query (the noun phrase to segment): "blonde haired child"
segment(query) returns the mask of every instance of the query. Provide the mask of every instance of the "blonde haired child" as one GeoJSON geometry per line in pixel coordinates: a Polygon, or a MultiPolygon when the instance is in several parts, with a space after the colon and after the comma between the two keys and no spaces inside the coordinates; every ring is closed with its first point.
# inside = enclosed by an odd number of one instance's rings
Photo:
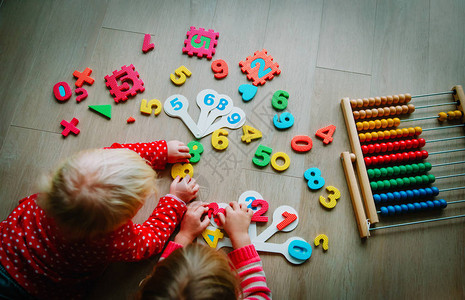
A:
{"type": "Polygon", "coordinates": [[[0,299],[29,299],[33,297],[41,299],[74,299],[83,297],[90,287],[93,279],[100,275],[109,263],[119,261],[137,261],[148,258],[162,250],[169,237],[181,220],[186,210],[186,204],[195,198],[199,188],[195,181],[187,176],[182,181],[178,176],[171,184],[169,194],[161,198],[151,215],[143,224],[134,224],[131,220],[144,203],[147,198],[156,192],[156,172],[152,169],[163,169],[167,163],[182,162],[190,158],[189,148],[179,141],[159,141],[151,143],[115,144],[108,148],[82,151],[63,162],[55,171],[48,182],[42,185],[41,192],[22,199],[17,207],[0,225],[0,299]]]}
{"type": "Polygon", "coordinates": [[[161,260],[148,277],[141,282],[141,287],[136,297],[137,300],[149,300],[162,299],[166,300],[183,299],[197,300],[218,299],[271,299],[271,291],[267,286],[265,276],[260,258],[248,235],[248,230],[253,212],[244,205],[233,202],[227,207],[225,215],[220,212],[219,216],[220,222],[231,240],[234,250],[226,257],[223,253],[204,245],[192,244],[193,240],[205,230],[209,223],[207,215],[202,221],[202,216],[209,210],[206,206],[194,202],[189,205],[185,216],[181,223],[181,230],[175,237],[174,242],[170,242],[162,255],[161,260]]]}

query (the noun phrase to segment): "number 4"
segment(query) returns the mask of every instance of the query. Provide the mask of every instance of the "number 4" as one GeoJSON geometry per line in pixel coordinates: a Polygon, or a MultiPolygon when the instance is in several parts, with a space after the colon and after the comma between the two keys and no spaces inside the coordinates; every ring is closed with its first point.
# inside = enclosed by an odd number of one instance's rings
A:
{"type": "Polygon", "coordinates": [[[318,129],[315,135],[320,138],[323,139],[323,143],[326,144],[332,143],[333,139],[332,137],[337,127],[331,124],[325,127],[318,129]]]}
{"type": "Polygon", "coordinates": [[[243,134],[241,138],[241,139],[243,142],[250,143],[252,140],[261,138],[262,137],[262,133],[259,130],[247,125],[245,125],[241,128],[243,129],[243,134]]]}

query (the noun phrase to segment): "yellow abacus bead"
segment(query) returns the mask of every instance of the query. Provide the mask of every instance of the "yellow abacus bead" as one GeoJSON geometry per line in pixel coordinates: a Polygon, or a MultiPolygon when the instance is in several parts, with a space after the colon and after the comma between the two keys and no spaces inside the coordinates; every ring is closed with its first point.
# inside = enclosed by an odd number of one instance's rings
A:
{"type": "Polygon", "coordinates": [[[447,120],[447,114],[445,112],[441,112],[439,113],[438,114],[438,120],[439,122],[443,122],[443,121],[447,120]]]}
{"type": "Polygon", "coordinates": [[[379,120],[375,120],[374,123],[374,128],[378,129],[381,128],[382,124],[383,123],[379,120]]]}
{"type": "Polygon", "coordinates": [[[367,109],[366,111],[365,109],[366,114],[366,118],[371,118],[372,114],[372,110],[371,109],[367,109]]]}
{"type": "Polygon", "coordinates": [[[383,139],[389,139],[391,134],[390,135],[390,131],[389,130],[385,130],[384,132],[383,130],[383,139]]]}
{"type": "Polygon", "coordinates": [[[388,131],[390,132],[390,134],[389,138],[394,138],[398,135],[397,134],[396,130],[392,129],[388,131]]]}
{"type": "Polygon", "coordinates": [[[357,122],[356,125],[358,131],[361,131],[363,128],[363,122],[357,122]]]}
{"type": "Polygon", "coordinates": [[[457,110],[456,109],[455,114],[456,119],[460,119],[462,116],[463,115],[461,111],[457,110]]]}
{"type": "Polygon", "coordinates": [[[409,132],[408,128],[403,128],[402,131],[402,136],[404,137],[408,137],[409,136],[409,132]]]}
{"type": "Polygon", "coordinates": [[[375,98],[368,98],[369,104],[369,106],[374,106],[375,104],[375,98]]]}
{"type": "Polygon", "coordinates": [[[378,140],[379,136],[379,133],[378,135],[379,132],[371,132],[372,141],[373,140],[378,140]]]}
{"type": "Polygon", "coordinates": [[[360,141],[363,142],[366,140],[366,137],[364,133],[360,133],[359,136],[360,141]]]}
{"type": "Polygon", "coordinates": [[[407,105],[402,105],[402,114],[407,114],[409,110],[407,105]]]}
{"type": "Polygon", "coordinates": [[[388,124],[387,127],[393,127],[393,119],[392,118],[388,118],[387,121],[388,124]]]}
{"type": "Polygon", "coordinates": [[[367,133],[365,134],[366,140],[367,141],[371,141],[372,140],[372,136],[371,133],[367,133]]]}
{"type": "Polygon", "coordinates": [[[360,115],[358,111],[354,111],[353,114],[355,120],[358,120],[360,116],[360,115]]]}
{"type": "Polygon", "coordinates": [[[393,119],[394,123],[394,127],[396,127],[400,125],[400,119],[399,118],[395,118],[393,119]]]}
{"type": "Polygon", "coordinates": [[[399,103],[402,104],[405,102],[405,95],[404,94],[400,94],[399,97],[399,103]]]}
{"type": "Polygon", "coordinates": [[[413,104],[409,104],[407,105],[408,109],[408,113],[410,114],[414,112],[415,110],[415,106],[413,104]]]}
{"type": "Polygon", "coordinates": [[[381,127],[384,128],[388,127],[388,121],[386,119],[382,119],[380,120],[381,124],[381,127]]]}
{"type": "Polygon", "coordinates": [[[363,121],[363,128],[364,130],[368,130],[369,128],[369,122],[365,121],[364,123],[363,121]]]}
{"type": "Polygon", "coordinates": [[[455,116],[455,113],[453,111],[449,111],[447,114],[448,116],[448,120],[454,120],[455,116]]]}
{"type": "Polygon", "coordinates": [[[415,129],[413,127],[409,127],[408,129],[409,133],[409,136],[414,136],[415,134],[415,129]]]}
{"type": "Polygon", "coordinates": [[[361,108],[362,106],[363,108],[363,100],[362,99],[358,99],[356,100],[357,104],[357,107],[361,108]]]}
{"type": "Polygon", "coordinates": [[[369,124],[369,129],[371,130],[375,129],[376,125],[377,124],[373,121],[370,121],[369,124]]]}
{"type": "Polygon", "coordinates": [[[378,131],[377,134],[377,139],[381,140],[384,139],[384,135],[385,136],[383,131],[378,131]]]}
{"type": "Polygon", "coordinates": [[[363,98],[362,100],[363,102],[363,106],[366,107],[369,105],[369,100],[367,98],[363,98]]]}
{"type": "Polygon", "coordinates": [[[406,103],[410,102],[412,98],[411,95],[412,94],[407,93],[403,95],[405,95],[405,103],[406,103]]]}
{"type": "Polygon", "coordinates": [[[396,137],[402,137],[403,136],[403,132],[402,129],[397,129],[395,130],[396,134],[396,137]]]}
{"type": "Polygon", "coordinates": [[[384,97],[381,97],[381,104],[384,105],[385,105],[387,101],[387,97],[386,96],[382,96],[384,97]]]}
{"type": "Polygon", "coordinates": [[[416,135],[420,135],[422,132],[422,128],[420,127],[415,127],[414,130],[415,128],[415,133],[416,135]]]}
{"type": "Polygon", "coordinates": [[[381,104],[381,99],[382,98],[378,97],[373,98],[375,99],[375,105],[378,106],[381,104]]]}
{"type": "Polygon", "coordinates": [[[351,99],[350,102],[352,108],[356,108],[357,104],[357,101],[355,99],[351,99]]]}
{"type": "Polygon", "coordinates": [[[366,115],[366,114],[365,110],[361,110],[359,111],[360,115],[360,119],[365,119],[366,115]]]}
{"type": "Polygon", "coordinates": [[[396,114],[398,115],[402,114],[402,106],[398,106],[394,107],[396,108],[396,114]]]}
{"type": "Polygon", "coordinates": [[[393,104],[395,104],[399,103],[399,96],[398,95],[394,95],[393,98],[393,104]]]}
{"type": "Polygon", "coordinates": [[[374,118],[378,116],[378,109],[372,109],[372,117],[374,118]]]}

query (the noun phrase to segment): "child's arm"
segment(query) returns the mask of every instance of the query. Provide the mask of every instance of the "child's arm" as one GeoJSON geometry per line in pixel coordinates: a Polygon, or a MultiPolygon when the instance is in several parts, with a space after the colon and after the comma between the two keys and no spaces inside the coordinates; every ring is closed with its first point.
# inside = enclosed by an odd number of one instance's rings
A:
{"type": "Polygon", "coordinates": [[[123,144],[115,143],[110,147],[105,148],[126,148],[132,150],[136,152],[143,158],[150,162],[150,165],[155,169],[164,169],[167,163],[188,162],[188,159],[191,157],[189,153],[189,148],[181,142],[175,140],[167,142],[163,140],[153,142],[145,143],[137,143],[123,144]]]}
{"type": "Polygon", "coordinates": [[[243,290],[243,295],[244,299],[271,299],[271,292],[266,283],[266,279],[260,258],[255,248],[251,243],[250,237],[248,233],[248,228],[250,224],[253,213],[245,204],[239,204],[236,202],[231,202],[229,206],[225,208],[226,215],[219,213],[220,222],[231,240],[232,245],[235,250],[229,253],[228,256],[236,269],[241,279],[241,286],[243,290]]]}

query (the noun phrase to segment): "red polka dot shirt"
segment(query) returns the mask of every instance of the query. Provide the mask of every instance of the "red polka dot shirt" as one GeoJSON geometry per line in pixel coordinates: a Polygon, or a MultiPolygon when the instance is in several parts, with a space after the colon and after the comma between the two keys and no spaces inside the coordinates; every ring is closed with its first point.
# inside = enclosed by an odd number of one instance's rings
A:
{"type": "MultiPolygon", "coordinates": [[[[157,206],[147,220],[142,224],[134,224],[131,220],[127,223],[108,235],[83,241],[71,241],[59,231],[55,224],[36,203],[37,193],[21,200],[16,208],[0,225],[0,263],[7,271],[11,277],[29,293],[40,299],[68,299],[82,298],[89,288],[93,279],[100,275],[111,262],[124,261],[139,261],[160,253],[168,239],[181,220],[186,208],[185,203],[170,194],[161,198],[157,206]]],[[[160,169],[165,167],[167,160],[167,150],[165,140],[151,143],[129,144],[113,144],[110,148],[128,148],[137,152],[155,168],[160,169]]]]}

